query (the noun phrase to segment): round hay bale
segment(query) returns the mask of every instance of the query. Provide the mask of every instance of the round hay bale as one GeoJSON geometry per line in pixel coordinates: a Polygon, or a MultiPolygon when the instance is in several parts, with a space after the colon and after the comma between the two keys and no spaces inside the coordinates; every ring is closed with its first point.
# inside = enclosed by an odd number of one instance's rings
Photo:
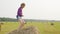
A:
{"type": "Polygon", "coordinates": [[[51,23],[51,25],[54,25],[54,23],[51,23]]]}
{"type": "Polygon", "coordinates": [[[39,34],[39,32],[37,28],[33,26],[29,26],[23,29],[18,30],[20,31],[15,30],[7,34],[39,34]]]}

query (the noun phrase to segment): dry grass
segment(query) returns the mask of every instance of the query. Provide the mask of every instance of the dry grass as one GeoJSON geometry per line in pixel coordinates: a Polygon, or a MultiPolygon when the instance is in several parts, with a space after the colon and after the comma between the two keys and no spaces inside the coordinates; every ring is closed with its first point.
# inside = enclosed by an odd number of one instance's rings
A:
{"type": "MultiPolygon", "coordinates": [[[[30,25],[37,27],[39,30],[40,34],[60,34],[60,22],[55,22],[53,26],[52,27],[51,22],[46,23],[48,22],[42,23],[43,22],[38,23],[40,22],[34,22],[30,23],[32,22],[27,22],[27,23],[24,27],[24,28],[28,26],[32,26],[30,25]]],[[[17,22],[13,23],[15,22],[6,22],[8,23],[4,23],[2,26],[2,31],[0,31],[0,34],[6,34],[12,31],[17,29],[18,25],[18,23],[17,22]]]]}

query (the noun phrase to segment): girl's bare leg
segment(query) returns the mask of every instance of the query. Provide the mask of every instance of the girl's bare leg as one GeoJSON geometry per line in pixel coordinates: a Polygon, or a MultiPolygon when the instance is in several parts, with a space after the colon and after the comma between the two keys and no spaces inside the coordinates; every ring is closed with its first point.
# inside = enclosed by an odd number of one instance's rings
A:
{"type": "Polygon", "coordinates": [[[25,21],[22,19],[19,20],[19,25],[18,30],[23,28],[24,24],[25,26],[25,21]]]}

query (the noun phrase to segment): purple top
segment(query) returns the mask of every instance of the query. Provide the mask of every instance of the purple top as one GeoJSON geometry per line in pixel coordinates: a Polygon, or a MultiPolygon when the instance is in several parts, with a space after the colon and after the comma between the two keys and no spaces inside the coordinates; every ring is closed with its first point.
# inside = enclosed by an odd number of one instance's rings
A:
{"type": "Polygon", "coordinates": [[[22,16],[22,10],[21,6],[18,10],[17,15],[18,16],[22,16]]]}

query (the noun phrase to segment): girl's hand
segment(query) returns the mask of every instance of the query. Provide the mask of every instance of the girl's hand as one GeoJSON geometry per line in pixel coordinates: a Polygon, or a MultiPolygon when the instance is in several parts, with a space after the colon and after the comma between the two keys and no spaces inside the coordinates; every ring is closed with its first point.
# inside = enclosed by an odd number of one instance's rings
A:
{"type": "Polygon", "coordinates": [[[21,15],[22,18],[24,15],[21,15]]]}

